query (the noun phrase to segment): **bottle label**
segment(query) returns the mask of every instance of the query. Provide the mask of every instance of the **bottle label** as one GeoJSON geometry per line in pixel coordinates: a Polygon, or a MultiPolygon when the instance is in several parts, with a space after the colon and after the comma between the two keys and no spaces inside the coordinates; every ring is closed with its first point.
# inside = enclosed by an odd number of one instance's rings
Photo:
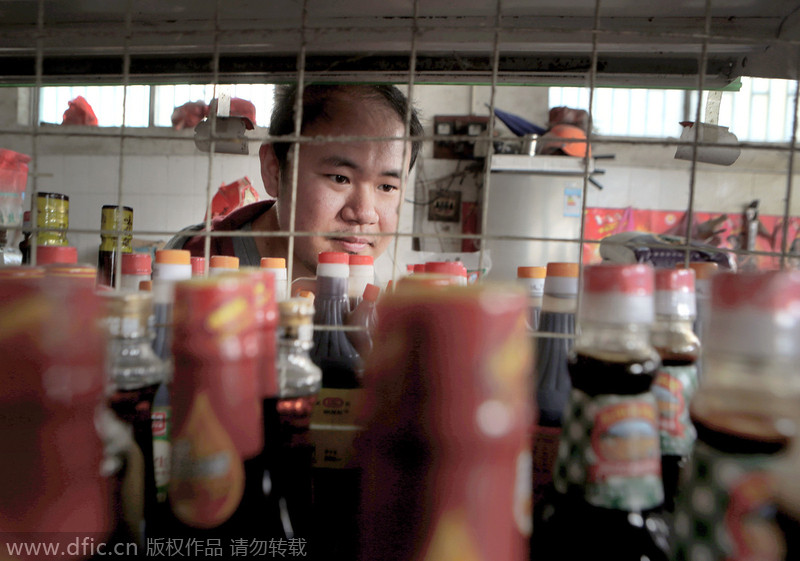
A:
{"type": "Polygon", "coordinates": [[[696,365],[692,364],[680,366],[661,366],[652,387],[652,391],[656,397],[658,408],[658,417],[661,451],[662,455],[672,455],[686,457],[691,453],[696,439],[696,430],[691,421],[689,410],[689,405],[696,390],[698,382],[696,365]]]}
{"type": "Polygon", "coordinates": [[[772,491],[774,483],[770,473],[775,461],[770,455],[744,455],[724,454],[699,441],[693,453],[688,477],[682,483],[676,506],[674,532],[676,559],[710,559],[776,561],[785,559],[786,544],[775,518],[775,508],[772,491]]]}
{"type": "Polygon", "coordinates": [[[587,503],[600,507],[631,511],[639,511],[659,506],[664,501],[655,397],[651,392],[631,396],[601,395],[592,397],[573,388],[564,421],[564,429],[560,437],[558,463],[553,477],[556,490],[565,494],[570,487],[582,487],[587,503]]]}
{"type": "Polygon", "coordinates": [[[167,492],[170,476],[171,453],[170,436],[170,425],[171,407],[167,406],[154,406],[151,413],[153,440],[153,455],[155,467],[155,480],[157,492],[157,498],[159,502],[164,502],[167,497],[167,492]]]}
{"type": "Polygon", "coordinates": [[[175,433],[172,450],[172,470],[169,488],[169,499],[173,513],[183,523],[196,528],[213,528],[228,520],[237,508],[243,496],[245,475],[242,460],[234,443],[215,413],[207,392],[203,391],[196,395],[189,409],[186,422],[175,433]]]}

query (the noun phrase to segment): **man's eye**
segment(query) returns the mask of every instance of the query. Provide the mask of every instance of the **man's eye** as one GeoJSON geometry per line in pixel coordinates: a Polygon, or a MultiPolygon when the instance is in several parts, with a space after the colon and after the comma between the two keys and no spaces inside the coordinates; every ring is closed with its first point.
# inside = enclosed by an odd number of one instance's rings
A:
{"type": "Polygon", "coordinates": [[[384,184],[379,186],[379,189],[384,192],[391,192],[397,190],[398,188],[397,186],[389,184],[384,184]]]}
{"type": "Polygon", "coordinates": [[[332,180],[332,181],[338,184],[344,184],[348,183],[348,179],[346,176],[335,174],[327,176],[332,180]]]}

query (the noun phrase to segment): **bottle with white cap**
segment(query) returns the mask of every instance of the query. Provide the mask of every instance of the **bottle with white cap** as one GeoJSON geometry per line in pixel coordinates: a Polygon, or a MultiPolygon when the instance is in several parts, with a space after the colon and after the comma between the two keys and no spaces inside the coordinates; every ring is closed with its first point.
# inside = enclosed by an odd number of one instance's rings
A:
{"type": "Polygon", "coordinates": [[[662,470],[665,494],[664,509],[672,513],[681,472],[689,459],[696,439],[696,431],[690,419],[689,405],[697,388],[698,382],[696,362],[701,350],[699,339],[693,330],[692,323],[696,313],[695,286],[695,275],[693,269],[674,269],[658,268],[655,273],[655,319],[651,332],[651,340],[661,356],[661,364],[653,386],[658,406],[662,470]]]}
{"type": "Polygon", "coordinates": [[[286,260],[283,258],[265,257],[260,260],[260,267],[269,270],[274,274],[275,280],[276,302],[282,302],[288,298],[287,275],[286,260]]]}
{"type": "Polygon", "coordinates": [[[214,255],[210,257],[209,270],[209,276],[210,276],[239,271],[239,258],[234,256],[220,255],[214,255]]]}
{"type": "Polygon", "coordinates": [[[363,255],[349,254],[349,264],[348,296],[350,307],[350,312],[354,310],[361,300],[365,289],[367,285],[375,283],[375,274],[373,257],[369,255],[363,255]]]}
{"type": "Polygon", "coordinates": [[[784,559],[785,547],[776,520],[772,471],[778,465],[797,433],[797,405],[800,401],[800,343],[800,273],[794,271],[724,272],[713,275],[708,323],[704,342],[704,374],[691,405],[691,418],[697,430],[697,440],[690,466],[679,490],[674,519],[676,559],[784,559]]]}
{"type": "Polygon", "coordinates": [[[535,331],[538,327],[539,317],[541,309],[546,274],[547,270],[546,267],[534,266],[519,266],[517,269],[517,282],[526,289],[529,299],[529,311],[528,328],[535,331]]]}
{"type": "Polygon", "coordinates": [[[140,281],[151,280],[152,272],[152,261],[150,253],[123,253],[121,260],[121,276],[120,289],[125,290],[138,291],[140,286],[140,281]]]}
{"type": "Polygon", "coordinates": [[[568,361],[572,387],[565,414],[554,478],[555,492],[540,528],[536,529],[535,557],[546,559],[590,559],[603,552],[617,560],[670,560],[668,538],[669,530],[659,511],[663,501],[656,401],[651,389],[660,361],[657,351],[651,344],[649,330],[654,314],[653,298],[654,274],[651,266],[644,264],[600,264],[585,267],[578,335],[568,361]]]}

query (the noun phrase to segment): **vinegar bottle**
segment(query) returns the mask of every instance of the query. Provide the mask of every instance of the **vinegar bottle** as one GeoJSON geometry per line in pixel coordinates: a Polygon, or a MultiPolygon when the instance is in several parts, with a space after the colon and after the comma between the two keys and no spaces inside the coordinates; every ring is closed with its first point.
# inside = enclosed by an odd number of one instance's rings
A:
{"type": "MultiPolygon", "coordinates": [[[[101,242],[98,253],[97,280],[97,286],[116,287],[116,272],[117,260],[121,258],[121,254],[132,254],[131,235],[123,235],[121,241],[121,247],[118,251],[118,235],[110,233],[101,233],[101,242]]],[[[119,207],[115,205],[103,205],[101,212],[101,231],[113,231],[120,230],[130,234],[132,229],[133,217],[133,209],[129,207],[119,207]]]]}
{"type": "Polygon", "coordinates": [[[568,359],[572,388],[564,418],[554,478],[555,493],[545,508],[532,553],[532,559],[586,559],[605,556],[617,560],[668,560],[669,556],[668,528],[660,513],[663,497],[656,401],[651,389],[659,364],[659,355],[650,343],[649,327],[653,320],[653,269],[648,265],[599,264],[585,267],[579,334],[568,359]]]}

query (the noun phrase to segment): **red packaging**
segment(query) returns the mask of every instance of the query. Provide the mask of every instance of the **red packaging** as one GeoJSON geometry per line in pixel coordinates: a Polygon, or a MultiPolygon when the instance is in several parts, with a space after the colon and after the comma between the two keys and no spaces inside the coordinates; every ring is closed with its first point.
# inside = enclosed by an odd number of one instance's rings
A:
{"type": "Polygon", "coordinates": [[[275,289],[275,276],[270,270],[254,268],[252,270],[246,269],[253,277],[255,285],[255,319],[259,337],[260,364],[258,370],[258,376],[261,398],[276,397],[279,392],[279,385],[276,368],[277,348],[276,341],[279,315],[275,289]]]}
{"type": "MultiPolygon", "coordinates": [[[[95,426],[96,413],[104,398],[106,340],[99,324],[101,310],[97,297],[89,287],[61,280],[5,277],[0,294],[0,353],[4,361],[3,383],[0,389],[0,472],[0,530],[8,541],[30,541],[31,535],[44,535],[51,542],[61,542],[63,548],[80,534],[102,541],[112,529],[111,480],[102,476],[103,444],[95,426]]],[[[77,558],[78,552],[66,552],[64,559],[77,558]]]]}
{"type": "Polygon", "coordinates": [[[91,106],[86,99],[81,96],[77,96],[76,98],[68,102],[68,109],[64,112],[62,120],[62,125],[76,125],[97,126],[98,122],[97,118],[91,106]]]}
{"type": "Polygon", "coordinates": [[[173,466],[169,495],[174,514],[185,524],[199,528],[215,527],[227,520],[240,504],[244,488],[243,459],[254,457],[263,449],[262,413],[257,370],[259,363],[258,335],[254,311],[254,288],[252,280],[246,275],[236,273],[177,282],[175,289],[173,341],[174,377],[170,390],[173,418],[173,466]]]}
{"type": "Polygon", "coordinates": [[[517,287],[482,285],[467,287],[427,288],[394,292],[379,302],[375,348],[381,351],[370,354],[365,373],[365,405],[362,413],[363,435],[356,443],[363,468],[361,560],[384,558],[387,551],[397,560],[427,559],[526,560],[531,524],[531,462],[528,431],[533,419],[531,408],[532,347],[526,331],[527,298],[517,287]]]}

